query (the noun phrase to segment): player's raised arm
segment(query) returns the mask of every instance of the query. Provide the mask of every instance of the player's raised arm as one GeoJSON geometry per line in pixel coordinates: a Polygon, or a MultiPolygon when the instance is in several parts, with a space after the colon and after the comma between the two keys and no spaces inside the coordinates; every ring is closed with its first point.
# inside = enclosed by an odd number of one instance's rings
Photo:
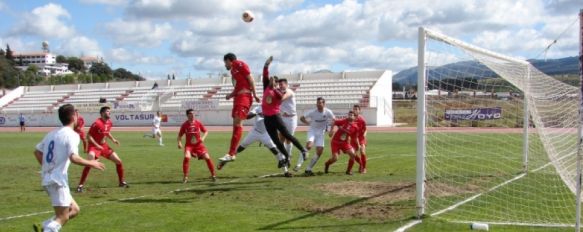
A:
{"type": "Polygon", "coordinates": [[[270,56],[265,62],[263,70],[262,80],[263,86],[264,91],[268,86],[270,86],[269,69],[270,63],[272,62],[273,58],[273,56],[270,56]]]}

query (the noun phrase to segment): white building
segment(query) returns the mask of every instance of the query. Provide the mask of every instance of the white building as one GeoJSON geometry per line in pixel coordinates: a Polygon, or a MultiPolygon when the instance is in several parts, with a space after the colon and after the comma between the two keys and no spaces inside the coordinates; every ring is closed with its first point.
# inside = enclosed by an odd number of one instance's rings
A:
{"type": "Polygon", "coordinates": [[[49,64],[56,64],[56,55],[53,54],[48,52],[42,51],[38,52],[27,52],[15,53],[14,55],[14,59],[17,64],[21,66],[27,66],[31,64],[34,64],[40,67],[49,64]]]}
{"type": "Polygon", "coordinates": [[[68,64],[66,63],[58,63],[56,64],[49,64],[41,66],[39,66],[39,74],[46,76],[58,75],[62,75],[73,74],[73,72],[68,69],[68,64]]]}

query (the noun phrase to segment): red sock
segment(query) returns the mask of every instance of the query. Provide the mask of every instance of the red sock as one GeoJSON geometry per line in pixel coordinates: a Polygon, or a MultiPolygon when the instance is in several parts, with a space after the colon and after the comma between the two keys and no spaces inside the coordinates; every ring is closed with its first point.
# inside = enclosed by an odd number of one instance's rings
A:
{"type": "Polygon", "coordinates": [[[367,169],[366,168],[367,157],[365,153],[361,153],[360,160],[362,162],[360,162],[363,169],[367,169]]]}
{"type": "Polygon", "coordinates": [[[231,156],[235,156],[236,155],[236,151],[243,132],[243,127],[238,125],[237,126],[233,126],[233,132],[230,146],[229,153],[231,156]]]}
{"type": "Polygon", "coordinates": [[[118,180],[120,184],[125,181],[124,177],[124,173],[123,164],[119,163],[121,164],[117,164],[116,167],[117,172],[118,176],[118,180]]]}
{"type": "Polygon", "coordinates": [[[361,159],[361,157],[356,155],[355,156],[354,161],[360,165],[361,166],[362,166],[361,159]]]}
{"type": "Polygon", "coordinates": [[[212,160],[210,159],[205,159],[207,166],[211,174],[211,176],[216,176],[215,171],[215,167],[212,160]]]}
{"type": "Polygon", "coordinates": [[[353,166],[355,162],[355,159],[353,158],[351,158],[348,163],[347,172],[351,172],[353,166]]]}
{"type": "Polygon", "coordinates": [[[89,173],[91,169],[90,167],[85,167],[83,170],[82,175],[80,180],[79,185],[84,185],[87,179],[89,173]]]}
{"type": "Polygon", "coordinates": [[[184,177],[187,177],[189,173],[189,162],[190,158],[184,158],[183,161],[183,173],[184,177]]]}

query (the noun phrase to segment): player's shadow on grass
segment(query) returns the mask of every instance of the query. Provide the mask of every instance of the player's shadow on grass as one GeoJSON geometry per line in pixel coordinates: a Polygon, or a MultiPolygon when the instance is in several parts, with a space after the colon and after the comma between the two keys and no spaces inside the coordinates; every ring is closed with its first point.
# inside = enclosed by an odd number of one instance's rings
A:
{"type": "Polygon", "coordinates": [[[179,180],[171,181],[167,181],[169,180],[164,181],[160,180],[161,181],[149,181],[133,182],[130,184],[135,185],[142,185],[159,184],[178,184],[183,182],[179,180]]]}
{"type": "MultiPolygon", "coordinates": [[[[297,217],[283,221],[275,223],[259,228],[257,230],[285,230],[302,229],[315,228],[336,227],[340,227],[351,226],[349,225],[330,225],[307,227],[280,227],[280,226],[298,221],[319,215],[324,215],[332,212],[338,210],[363,202],[392,193],[393,193],[409,188],[414,187],[415,183],[405,185],[398,188],[393,189],[383,192],[367,197],[356,199],[345,203],[341,205],[330,208],[322,211],[314,212],[297,217]]],[[[356,225],[362,225],[381,224],[385,223],[364,223],[362,224],[353,224],[356,225]]]]}
{"type": "Polygon", "coordinates": [[[266,187],[258,186],[251,186],[239,185],[241,186],[225,187],[213,187],[201,189],[190,189],[178,191],[175,191],[176,194],[178,194],[193,193],[199,195],[207,193],[212,193],[212,194],[216,193],[227,192],[251,191],[260,191],[265,190],[263,191],[283,190],[283,188],[275,188],[271,186],[264,186],[266,187]]]}
{"type": "Polygon", "coordinates": [[[121,200],[118,202],[125,203],[172,203],[176,204],[185,203],[189,203],[193,202],[191,200],[179,199],[168,198],[162,199],[142,198],[138,198],[140,199],[121,200]]]}

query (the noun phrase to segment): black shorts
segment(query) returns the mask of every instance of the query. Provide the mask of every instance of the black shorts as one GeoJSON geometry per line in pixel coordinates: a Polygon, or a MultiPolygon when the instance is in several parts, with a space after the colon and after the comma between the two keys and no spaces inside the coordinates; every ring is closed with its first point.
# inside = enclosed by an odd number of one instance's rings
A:
{"type": "Polygon", "coordinates": [[[25,126],[25,122],[20,122],[20,126],[25,126]]]}

